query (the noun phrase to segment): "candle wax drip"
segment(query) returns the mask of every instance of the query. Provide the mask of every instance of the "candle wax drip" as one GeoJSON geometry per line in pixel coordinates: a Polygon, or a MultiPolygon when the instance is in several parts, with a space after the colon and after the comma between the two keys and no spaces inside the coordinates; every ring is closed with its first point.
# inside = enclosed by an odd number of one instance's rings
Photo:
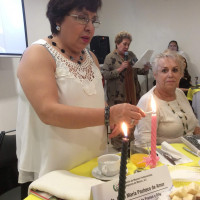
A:
{"type": "Polygon", "coordinates": [[[155,168],[157,164],[158,160],[159,162],[159,158],[157,155],[155,159],[156,160],[156,164],[152,158],[151,154],[150,156],[144,158],[146,164],[146,168],[148,166],[150,166],[150,168],[155,168]]]}

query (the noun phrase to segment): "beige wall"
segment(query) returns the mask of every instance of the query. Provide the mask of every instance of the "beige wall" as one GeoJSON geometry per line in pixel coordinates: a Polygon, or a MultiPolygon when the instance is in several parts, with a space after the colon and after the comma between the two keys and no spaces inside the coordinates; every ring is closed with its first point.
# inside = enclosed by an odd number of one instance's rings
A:
{"type": "MultiPolygon", "coordinates": [[[[199,54],[200,34],[200,24],[198,19],[200,18],[200,0],[124,0],[125,1],[117,0],[103,0],[103,8],[101,14],[101,19],[102,21],[101,28],[97,29],[96,34],[99,35],[106,35],[110,37],[111,50],[114,50],[114,38],[117,33],[123,30],[125,30],[131,33],[133,37],[133,41],[130,48],[139,58],[146,49],[152,49],[156,51],[154,55],[165,50],[170,40],[177,40],[180,48],[184,52],[187,57],[189,69],[189,73],[191,74],[193,83],[195,83],[195,76],[199,76],[200,80],[200,58],[199,54]]],[[[145,86],[142,76],[139,76],[141,84],[145,86]]],[[[151,84],[153,79],[151,75],[149,75],[149,83],[151,84]]],[[[143,92],[146,90],[143,87],[143,92]]]]}
{"type": "MultiPolygon", "coordinates": [[[[200,42],[200,27],[199,23],[200,13],[200,0],[122,0],[103,0],[103,7],[100,16],[102,23],[100,27],[96,31],[96,35],[105,35],[110,37],[111,50],[114,50],[114,38],[117,33],[123,30],[129,31],[133,36],[133,41],[130,48],[139,57],[147,49],[154,49],[156,54],[162,51],[167,47],[169,41],[173,39],[178,41],[180,49],[186,53],[189,63],[189,70],[194,83],[194,77],[198,75],[200,80],[200,58],[198,50],[200,42]]],[[[4,58],[0,57],[0,130],[8,130],[15,129],[17,108],[17,100],[16,71],[19,60],[19,58],[4,58]]],[[[50,30],[48,22],[45,16],[46,5],[49,0],[24,0],[25,4],[28,35],[28,40],[30,44],[39,38],[43,38],[50,34],[50,30]]],[[[143,76],[140,76],[140,81],[143,88],[143,93],[145,92],[146,86],[143,76]]],[[[152,78],[151,73],[149,76],[149,83],[151,86],[152,78]]]]}
{"type": "MultiPolygon", "coordinates": [[[[16,128],[17,108],[17,85],[16,72],[17,68],[20,58],[0,57],[0,131],[4,130],[8,131],[16,128]]],[[[50,30],[48,22],[45,16],[46,5],[49,0],[24,0],[25,6],[26,18],[28,39],[28,43],[30,44],[39,38],[42,38],[46,36],[50,33],[50,30]]]]}

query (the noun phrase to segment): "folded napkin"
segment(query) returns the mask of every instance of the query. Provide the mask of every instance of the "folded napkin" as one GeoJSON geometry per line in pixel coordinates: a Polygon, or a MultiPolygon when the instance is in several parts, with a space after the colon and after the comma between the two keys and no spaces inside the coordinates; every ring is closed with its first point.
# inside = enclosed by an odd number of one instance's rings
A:
{"type": "Polygon", "coordinates": [[[43,176],[31,183],[29,187],[29,193],[30,195],[30,190],[37,190],[48,193],[56,197],[66,200],[88,200],[90,199],[91,187],[95,185],[103,183],[102,181],[93,178],[80,176],[73,174],[68,171],[62,170],[56,170],[58,171],[53,171],[43,176]]]}
{"type": "MultiPolygon", "coordinates": [[[[161,149],[172,156],[176,158],[181,158],[177,160],[174,162],[177,164],[189,163],[194,161],[192,160],[174,148],[168,143],[164,141],[164,142],[161,143],[161,149]]],[[[172,165],[165,157],[159,154],[160,159],[159,161],[164,164],[168,165],[172,165]]]]}
{"type": "Polygon", "coordinates": [[[170,175],[172,179],[173,180],[183,182],[191,182],[195,181],[200,183],[200,167],[193,167],[185,166],[179,165],[181,166],[171,166],[169,167],[170,175]]]}

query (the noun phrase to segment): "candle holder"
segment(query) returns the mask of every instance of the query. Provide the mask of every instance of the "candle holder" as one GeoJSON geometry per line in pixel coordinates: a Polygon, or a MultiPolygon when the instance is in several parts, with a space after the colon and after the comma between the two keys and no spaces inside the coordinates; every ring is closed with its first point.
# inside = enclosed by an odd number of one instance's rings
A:
{"type": "Polygon", "coordinates": [[[119,184],[118,196],[117,200],[125,200],[125,196],[126,182],[126,168],[127,170],[126,166],[127,162],[128,149],[129,139],[127,138],[123,138],[123,144],[121,152],[121,162],[120,167],[119,184]]]}

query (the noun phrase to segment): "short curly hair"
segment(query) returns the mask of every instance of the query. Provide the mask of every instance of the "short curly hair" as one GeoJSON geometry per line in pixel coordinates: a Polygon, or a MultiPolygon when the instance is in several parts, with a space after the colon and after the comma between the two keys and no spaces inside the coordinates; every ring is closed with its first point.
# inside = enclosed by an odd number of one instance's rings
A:
{"type": "Polygon", "coordinates": [[[75,10],[73,9],[80,11],[84,9],[84,8],[89,11],[92,12],[97,12],[97,10],[101,8],[102,4],[102,0],[50,0],[48,3],[47,8],[46,15],[49,20],[51,28],[51,32],[54,34],[57,34],[58,32],[56,29],[56,23],[62,23],[65,17],[65,16],[69,15],[70,11],[75,10]]]}
{"type": "Polygon", "coordinates": [[[131,34],[125,31],[121,31],[123,32],[118,33],[115,38],[115,43],[116,45],[120,44],[123,40],[124,39],[126,38],[130,40],[131,41],[132,41],[132,37],[131,34]]]}

